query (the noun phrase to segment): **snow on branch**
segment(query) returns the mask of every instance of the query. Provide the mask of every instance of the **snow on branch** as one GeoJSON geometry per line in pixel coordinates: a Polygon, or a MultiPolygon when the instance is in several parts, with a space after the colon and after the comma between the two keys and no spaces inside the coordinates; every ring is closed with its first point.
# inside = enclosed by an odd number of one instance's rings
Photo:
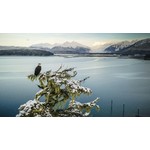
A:
{"type": "Polygon", "coordinates": [[[90,88],[84,87],[81,84],[90,77],[87,77],[81,80],[76,80],[72,79],[77,75],[77,73],[74,69],[74,68],[63,69],[61,65],[60,68],[55,71],[54,72],[50,70],[46,72],[42,73],[41,73],[37,76],[36,76],[32,74],[27,77],[32,81],[38,80],[38,84],[37,86],[41,89],[35,95],[35,96],[34,100],[30,100],[26,103],[20,106],[19,108],[19,112],[18,117],[30,116],[34,117],[35,116],[45,117],[58,116],[89,116],[92,108],[96,107],[95,108],[99,111],[99,105],[96,104],[99,99],[98,97],[94,100],[88,103],[84,103],[78,102],[76,101],[76,97],[78,97],[82,94],[86,94],[88,95],[92,94],[92,90],[90,88]],[[41,97],[44,97],[44,102],[40,101],[41,97]]]}

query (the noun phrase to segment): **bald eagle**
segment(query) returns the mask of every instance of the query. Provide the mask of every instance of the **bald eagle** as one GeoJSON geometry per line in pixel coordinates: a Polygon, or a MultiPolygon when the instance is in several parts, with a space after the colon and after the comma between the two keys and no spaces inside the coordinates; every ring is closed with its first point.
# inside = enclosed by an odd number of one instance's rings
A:
{"type": "Polygon", "coordinates": [[[41,68],[41,64],[39,63],[37,67],[35,69],[34,75],[37,76],[40,74],[41,68]]]}

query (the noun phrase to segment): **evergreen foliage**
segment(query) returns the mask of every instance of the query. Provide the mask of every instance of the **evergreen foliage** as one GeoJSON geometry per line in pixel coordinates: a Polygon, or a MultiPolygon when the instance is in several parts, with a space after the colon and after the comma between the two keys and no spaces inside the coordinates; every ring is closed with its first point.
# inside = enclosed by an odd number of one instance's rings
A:
{"type": "Polygon", "coordinates": [[[25,116],[29,117],[40,116],[44,117],[49,116],[54,116],[52,117],[61,116],[72,117],[72,116],[76,117],[77,116],[89,116],[92,108],[95,107],[98,111],[100,107],[96,104],[99,99],[97,98],[94,100],[88,103],[81,103],[76,101],[76,97],[78,97],[82,94],[86,94],[89,95],[93,92],[89,88],[81,86],[81,83],[85,81],[88,77],[82,80],[76,80],[72,79],[77,75],[77,72],[73,69],[75,68],[64,69],[63,70],[62,65],[57,71],[53,72],[51,70],[44,73],[41,73],[38,77],[33,74],[29,75],[28,78],[32,81],[38,80],[38,85],[37,85],[40,89],[40,91],[35,94],[35,96],[34,100],[30,100],[26,103],[20,106],[19,109],[19,113],[17,116],[21,117],[25,117],[25,116]],[[39,101],[43,96],[44,98],[44,102],[39,101]]]}

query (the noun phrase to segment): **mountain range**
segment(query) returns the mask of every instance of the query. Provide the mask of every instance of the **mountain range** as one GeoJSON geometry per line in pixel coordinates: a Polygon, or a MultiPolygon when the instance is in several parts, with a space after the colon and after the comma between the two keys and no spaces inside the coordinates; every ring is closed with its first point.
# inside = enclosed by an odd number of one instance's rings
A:
{"type": "Polygon", "coordinates": [[[105,52],[110,53],[108,52],[112,53],[113,51],[113,53],[123,50],[123,49],[128,47],[132,45],[138,41],[139,40],[134,40],[132,41],[123,41],[116,43],[113,44],[104,49],[105,52]]]}
{"type": "Polygon", "coordinates": [[[128,41],[114,42],[115,43],[111,42],[105,43],[101,45],[99,45],[92,47],[91,48],[85,45],[78,43],[74,41],[70,42],[58,43],[53,44],[45,43],[31,45],[30,48],[35,48],[46,49],[51,52],[57,54],[69,54],[92,53],[115,53],[132,54],[145,54],[150,53],[150,38],[147,39],[137,40],[128,41]]]}
{"type": "Polygon", "coordinates": [[[141,54],[150,54],[150,38],[146,39],[138,40],[127,41],[123,41],[114,43],[105,43],[102,45],[96,46],[95,48],[91,47],[91,48],[85,45],[78,43],[74,41],[71,42],[57,43],[54,44],[46,43],[35,44],[28,47],[7,46],[0,46],[0,51],[3,50],[24,50],[37,50],[49,52],[56,54],[75,54],[94,53],[116,53],[128,55],[141,54]]]}
{"type": "Polygon", "coordinates": [[[70,42],[67,41],[63,43],[53,43],[55,44],[46,43],[34,44],[29,47],[38,48],[49,48],[50,49],[56,47],[65,47],[69,48],[67,47],[74,48],[81,47],[85,48],[89,48],[89,47],[74,41],[70,42]]]}
{"type": "Polygon", "coordinates": [[[138,40],[130,41],[126,41],[120,42],[116,44],[114,44],[108,47],[104,50],[104,52],[109,53],[119,53],[128,55],[141,54],[150,54],[150,38],[146,39],[138,40]]]}
{"type": "Polygon", "coordinates": [[[90,48],[89,47],[73,41],[71,42],[65,42],[61,44],[61,43],[52,44],[48,43],[43,43],[31,45],[30,47],[26,47],[12,46],[0,46],[0,55],[4,55],[7,54],[11,55],[10,53],[12,52],[13,55],[13,53],[15,54],[19,54],[15,52],[18,52],[18,50],[28,50],[29,53],[29,50],[34,50],[43,51],[45,55],[45,51],[48,52],[56,54],[75,54],[88,53],[90,52],[90,48]],[[7,49],[7,53],[6,51],[7,49]]]}
{"type": "Polygon", "coordinates": [[[31,45],[30,48],[35,48],[46,49],[51,52],[55,54],[77,54],[84,53],[88,53],[90,52],[90,48],[87,46],[81,44],[74,41],[70,42],[66,41],[68,42],[60,43],[51,44],[47,43],[43,43],[31,45]]]}

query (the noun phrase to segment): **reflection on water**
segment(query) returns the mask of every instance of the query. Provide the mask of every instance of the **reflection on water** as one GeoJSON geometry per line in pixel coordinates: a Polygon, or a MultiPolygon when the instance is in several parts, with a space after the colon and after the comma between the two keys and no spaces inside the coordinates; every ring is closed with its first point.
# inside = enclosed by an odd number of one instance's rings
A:
{"type": "Polygon", "coordinates": [[[64,57],[52,56],[50,57],[0,57],[0,116],[14,116],[17,114],[19,105],[24,103],[28,100],[34,98],[34,94],[39,90],[36,85],[36,83],[32,82],[27,79],[27,75],[33,73],[36,66],[39,62],[42,63],[42,71],[53,70],[57,70],[61,64],[65,67],[74,67],[78,72],[77,79],[81,79],[90,76],[90,78],[83,85],[89,87],[93,90],[93,94],[90,96],[81,96],[78,100],[82,102],[87,102],[96,98],[96,97],[100,97],[99,106],[100,104],[101,110],[97,113],[94,109],[92,112],[92,116],[111,116],[111,101],[113,101],[113,107],[112,116],[122,116],[123,104],[125,104],[125,116],[136,116],[138,107],[140,111],[140,115],[145,116],[150,116],[150,61],[131,59],[106,58],[94,57],[72,57],[68,58],[64,57]]]}

